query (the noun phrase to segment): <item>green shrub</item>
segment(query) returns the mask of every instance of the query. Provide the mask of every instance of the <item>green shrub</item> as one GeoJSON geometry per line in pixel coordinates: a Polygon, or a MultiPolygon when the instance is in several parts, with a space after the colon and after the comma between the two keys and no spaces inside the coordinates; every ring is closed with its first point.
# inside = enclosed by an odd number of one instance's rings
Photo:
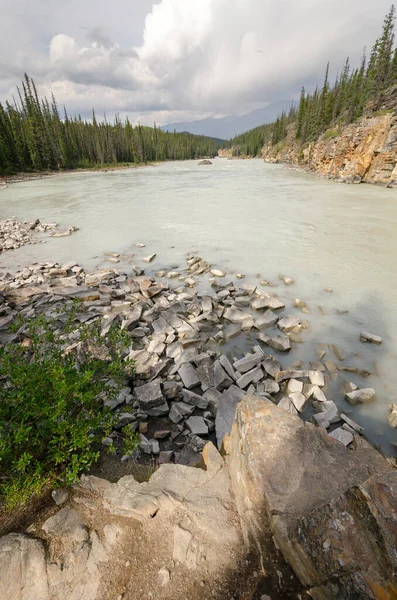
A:
{"type": "Polygon", "coordinates": [[[335,129],[329,129],[331,130],[327,130],[323,135],[324,139],[335,138],[339,136],[340,132],[339,130],[335,129]]]}
{"type": "Polygon", "coordinates": [[[127,335],[114,325],[105,339],[101,338],[98,324],[81,326],[79,335],[80,353],[64,352],[69,341],[63,334],[76,329],[73,321],[78,305],[70,311],[49,320],[41,316],[22,324],[23,336],[32,341],[28,347],[16,342],[0,349],[0,501],[9,509],[25,502],[34,494],[39,494],[47,485],[70,484],[99,457],[99,441],[111,431],[114,417],[109,409],[103,407],[103,398],[115,399],[133,369],[132,363],[122,359],[130,342],[127,335]],[[97,358],[97,350],[102,350],[102,358],[97,358]],[[61,333],[58,329],[60,320],[63,324],[61,333]]]}

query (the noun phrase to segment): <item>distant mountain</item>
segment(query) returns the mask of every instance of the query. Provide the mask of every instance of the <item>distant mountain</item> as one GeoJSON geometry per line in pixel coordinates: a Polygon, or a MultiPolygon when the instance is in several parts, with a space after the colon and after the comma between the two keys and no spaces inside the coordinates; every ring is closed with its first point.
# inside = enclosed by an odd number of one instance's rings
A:
{"type": "Polygon", "coordinates": [[[219,118],[209,118],[188,122],[182,122],[172,123],[162,126],[161,129],[165,131],[187,132],[226,140],[263,124],[273,122],[283,110],[288,111],[293,103],[291,100],[287,101],[285,100],[272,103],[266,107],[254,110],[249,113],[239,116],[231,115],[219,118]]]}

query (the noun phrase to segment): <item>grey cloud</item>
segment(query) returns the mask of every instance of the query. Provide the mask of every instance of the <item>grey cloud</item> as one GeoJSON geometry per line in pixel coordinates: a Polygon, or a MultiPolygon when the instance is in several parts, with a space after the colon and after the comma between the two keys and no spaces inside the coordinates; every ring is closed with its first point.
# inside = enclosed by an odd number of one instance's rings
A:
{"type": "Polygon", "coordinates": [[[355,0],[264,0],[156,0],[119,0],[117,10],[106,0],[70,0],[67,4],[54,0],[12,0],[0,0],[0,14],[7,5],[7,19],[0,22],[0,100],[13,92],[25,70],[32,75],[42,92],[54,91],[60,103],[66,103],[69,110],[89,115],[93,105],[110,115],[118,112],[151,122],[156,119],[160,122],[189,118],[245,112],[272,101],[298,97],[302,83],[308,90],[321,83],[327,61],[331,60],[331,78],[350,54],[353,65],[359,62],[363,45],[370,47],[380,30],[383,16],[389,8],[389,0],[355,0]]]}

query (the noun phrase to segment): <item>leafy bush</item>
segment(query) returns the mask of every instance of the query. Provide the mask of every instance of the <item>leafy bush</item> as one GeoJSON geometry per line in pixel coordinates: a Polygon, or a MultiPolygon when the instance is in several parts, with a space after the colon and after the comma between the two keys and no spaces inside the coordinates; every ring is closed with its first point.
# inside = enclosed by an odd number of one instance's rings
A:
{"type": "Polygon", "coordinates": [[[122,359],[131,340],[116,326],[112,327],[105,340],[101,338],[99,325],[83,325],[76,334],[79,353],[66,348],[70,341],[64,334],[74,330],[73,320],[79,306],[75,305],[72,310],[50,319],[40,316],[24,323],[19,330],[21,343],[10,344],[0,350],[0,500],[8,509],[24,503],[34,494],[40,493],[46,485],[70,484],[99,457],[98,442],[111,431],[114,418],[110,409],[103,407],[103,398],[114,399],[128,376],[132,374],[133,364],[122,359]],[[60,320],[63,324],[61,331],[57,330],[60,320]]]}

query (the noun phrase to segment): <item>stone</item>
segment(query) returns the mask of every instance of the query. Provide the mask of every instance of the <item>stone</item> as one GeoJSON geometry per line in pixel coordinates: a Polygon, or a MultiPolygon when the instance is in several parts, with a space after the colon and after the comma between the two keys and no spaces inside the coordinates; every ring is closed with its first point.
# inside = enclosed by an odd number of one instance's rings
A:
{"type": "Polygon", "coordinates": [[[152,325],[155,333],[159,335],[164,334],[171,334],[174,332],[174,328],[167,322],[163,316],[160,316],[160,317],[152,322],[152,325]]]}
{"type": "Polygon", "coordinates": [[[341,361],[345,360],[347,357],[346,353],[337,346],[335,345],[330,345],[331,349],[338,360],[341,361]]]}
{"type": "Polygon", "coordinates": [[[207,409],[208,405],[208,400],[202,396],[199,395],[187,389],[182,389],[183,401],[186,403],[203,410],[207,409]]]}
{"type": "Polygon", "coordinates": [[[253,369],[240,376],[235,383],[242,389],[248,387],[252,383],[256,383],[263,378],[263,372],[261,368],[257,366],[253,369]]]}
{"type": "Polygon", "coordinates": [[[45,558],[45,551],[43,543],[41,540],[31,538],[26,535],[18,533],[12,533],[0,538],[0,598],[3,600],[50,600],[50,594],[47,575],[47,566],[45,558]]]}
{"type": "Polygon", "coordinates": [[[220,391],[222,391],[227,388],[233,383],[233,381],[222,367],[218,359],[214,365],[214,387],[220,391]]]}
{"type": "Polygon", "coordinates": [[[200,384],[200,380],[194,368],[190,362],[186,362],[179,368],[178,373],[184,385],[188,390],[200,384]]]}
{"type": "Polygon", "coordinates": [[[263,355],[259,353],[249,354],[242,358],[234,362],[234,369],[240,373],[244,373],[252,369],[262,362],[263,358],[263,355]]]}
{"type": "Polygon", "coordinates": [[[174,423],[178,423],[186,417],[191,415],[194,411],[196,407],[194,405],[190,405],[183,402],[174,402],[171,407],[169,414],[169,419],[174,423]]]}
{"type": "Polygon", "coordinates": [[[145,246],[145,244],[143,243],[137,242],[136,241],[135,246],[139,248],[144,248],[145,246]]]}
{"type": "Polygon", "coordinates": [[[68,489],[64,488],[59,488],[59,489],[52,490],[51,495],[54,501],[57,506],[61,506],[62,504],[66,503],[68,499],[70,494],[68,489]]]}
{"type": "Polygon", "coordinates": [[[322,372],[320,371],[310,371],[309,373],[309,377],[310,383],[316,386],[323,387],[324,387],[325,383],[324,376],[322,372]]]}
{"type": "Polygon", "coordinates": [[[165,397],[169,400],[173,399],[178,398],[182,389],[182,384],[176,381],[167,381],[163,383],[163,390],[165,397]]]}
{"type": "Polygon", "coordinates": [[[343,394],[349,393],[358,389],[358,386],[352,382],[345,380],[342,383],[342,388],[343,394]]]}
{"type": "Polygon", "coordinates": [[[218,269],[211,269],[210,274],[214,277],[222,278],[225,277],[226,273],[218,269]]]}
{"type": "Polygon", "coordinates": [[[257,339],[268,345],[276,350],[283,352],[287,352],[291,349],[291,345],[288,336],[281,334],[274,337],[273,338],[264,334],[258,334],[257,339]]]}
{"type": "Polygon", "coordinates": [[[302,392],[303,388],[303,384],[302,382],[297,380],[298,379],[290,379],[288,382],[287,386],[287,390],[286,390],[288,395],[295,392],[302,392]]]}
{"type": "Polygon", "coordinates": [[[215,418],[217,413],[217,412],[222,396],[221,392],[214,388],[209,388],[202,396],[208,400],[208,409],[211,413],[212,417],[215,418]]]}
{"type": "Polygon", "coordinates": [[[251,315],[233,307],[229,307],[231,308],[227,308],[223,314],[223,317],[229,321],[235,324],[240,324],[247,319],[251,317],[251,315]]]}
{"type": "Polygon", "coordinates": [[[390,411],[387,418],[389,425],[394,428],[397,428],[397,404],[391,404],[390,407],[390,411]]]}
{"type": "Polygon", "coordinates": [[[157,578],[159,585],[163,587],[167,585],[170,581],[170,573],[167,568],[163,568],[158,571],[157,578]]]}
{"type": "Polygon", "coordinates": [[[143,453],[151,455],[153,451],[152,445],[150,441],[142,434],[138,434],[139,436],[139,447],[140,449],[143,453]]]}
{"type": "Polygon", "coordinates": [[[139,408],[145,413],[151,416],[160,416],[168,413],[169,409],[168,405],[162,394],[161,387],[159,381],[153,381],[142,386],[136,387],[134,389],[135,395],[138,401],[139,408]]]}
{"type": "Polygon", "coordinates": [[[89,538],[88,528],[81,516],[74,510],[68,507],[64,507],[43,523],[42,527],[43,531],[48,534],[56,537],[65,542],[69,542],[75,544],[86,542],[89,538]]]}
{"type": "Polygon", "coordinates": [[[376,394],[374,388],[362,388],[364,389],[359,389],[351,392],[345,393],[345,398],[351,405],[355,406],[359,404],[366,404],[371,403],[376,401],[376,394]]]}
{"type": "Polygon", "coordinates": [[[234,369],[228,358],[224,355],[219,356],[219,362],[222,367],[230,378],[235,381],[236,379],[236,374],[234,369]]]}
{"type": "Polygon", "coordinates": [[[278,383],[272,379],[268,379],[264,381],[264,392],[270,394],[276,394],[280,391],[280,387],[278,383]]]}
{"type": "Polygon", "coordinates": [[[282,409],[290,413],[290,414],[298,416],[298,412],[295,407],[294,403],[292,401],[289,397],[283,397],[279,402],[277,406],[282,409]]]}
{"type": "Polygon", "coordinates": [[[207,159],[203,159],[205,160],[201,160],[198,164],[200,166],[206,166],[211,165],[213,164],[211,160],[207,159]]]}
{"type": "Polygon", "coordinates": [[[340,418],[338,409],[335,403],[331,400],[323,402],[313,402],[314,409],[319,411],[318,414],[313,415],[314,420],[321,426],[327,428],[333,423],[338,422],[340,418]]]}
{"type": "Polygon", "coordinates": [[[233,385],[224,391],[219,400],[219,403],[216,415],[215,427],[218,449],[221,449],[224,436],[230,433],[232,426],[236,410],[236,407],[243,397],[245,393],[235,385],[233,385]]]}
{"type": "Polygon", "coordinates": [[[330,438],[331,437],[337,440],[345,446],[346,446],[350,445],[353,441],[354,437],[349,431],[347,431],[341,427],[340,427],[328,434],[330,438]]]}
{"type": "Polygon", "coordinates": [[[332,374],[337,373],[338,369],[338,368],[333,361],[329,360],[326,360],[324,364],[328,371],[332,374]]]}
{"type": "Polygon", "coordinates": [[[293,392],[288,395],[288,396],[293,403],[297,411],[300,413],[304,412],[308,402],[308,399],[300,392],[293,392]]]}
{"type": "Polygon", "coordinates": [[[378,345],[382,343],[382,339],[380,336],[364,331],[360,333],[360,341],[365,342],[370,342],[378,345]]]}
{"type": "Polygon", "coordinates": [[[363,434],[364,432],[364,428],[359,425],[351,419],[346,415],[342,413],[341,414],[340,416],[342,420],[354,430],[358,433],[363,434]]]}
{"type": "Polygon", "coordinates": [[[193,434],[198,435],[208,435],[208,427],[203,417],[199,416],[190,416],[186,421],[187,426],[193,434]]]}
{"type": "Polygon", "coordinates": [[[274,356],[270,355],[265,358],[265,359],[262,363],[262,365],[266,373],[271,376],[271,377],[276,378],[278,372],[280,372],[281,366],[279,362],[274,356]]]}
{"type": "Polygon", "coordinates": [[[159,464],[168,464],[172,462],[172,459],[174,455],[174,452],[172,451],[161,451],[159,455],[159,464]]]}
{"type": "Polygon", "coordinates": [[[300,326],[301,322],[301,319],[291,315],[287,315],[279,320],[277,324],[277,327],[284,333],[291,332],[295,327],[300,326]]]}
{"type": "Polygon", "coordinates": [[[153,254],[146,256],[148,257],[143,257],[142,260],[143,262],[148,263],[152,262],[156,256],[156,253],[153,253],[153,254]]]}
{"type": "Polygon", "coordinates": [[[255,321],[255,325],[254,325],[256,329],[261,330],[269,328],[273,326],[277,323],[278,319],[278,318],[272,310],[268,309],[255,321]]]}

